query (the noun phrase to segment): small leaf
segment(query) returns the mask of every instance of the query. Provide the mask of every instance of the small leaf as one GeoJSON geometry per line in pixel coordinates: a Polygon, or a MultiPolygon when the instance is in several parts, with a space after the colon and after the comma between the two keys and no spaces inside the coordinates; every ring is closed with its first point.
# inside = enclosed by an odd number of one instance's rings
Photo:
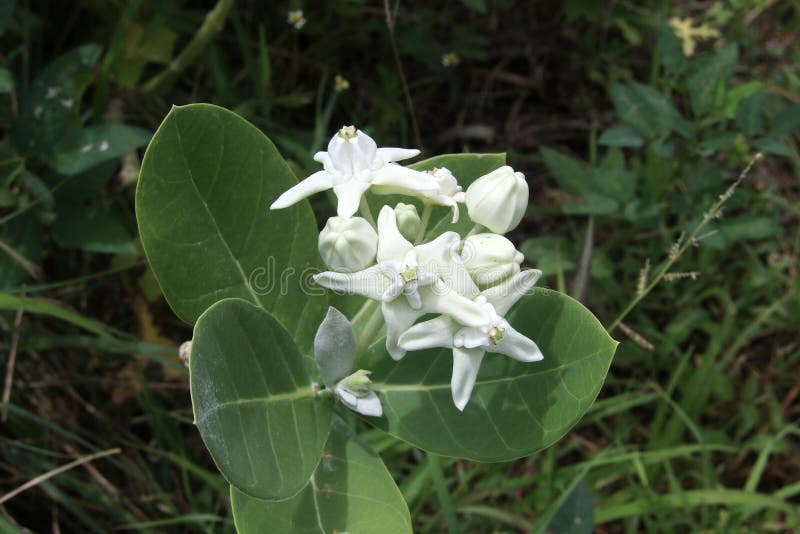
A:
{"type": "Polygon", "coordinates": [[[58,205],[56,209],[57,220],[52,226],[53,239],[63,248],[79,249],[100,253],[119,254],[135,254],[137,250],[133,237],[114,211],[99,202],[95,201],[87,204],[74,204],[58,205]]]}
{"type": "Polygon", "coordinates": [[[19,261],[26,262],[31,265],[37,265],[41,254],[42,244],[42,226],[40,220],[33,211],[29,212],[0,225],[0,240],[20,257],[16,258],[5,252],[0,252],[0,290],[7,290],[16,287],[31,275],[19,261]]]}
{"type": "Polygon", "coordinates": [[[683,53],[681,41],[675,34],[671,27],[667,24],[662,22],[659,26],[659,31],[657,45],[657,50],[662,64],[667,73],[673,75],[678,74],[685,66],[687,62],[685,55],[683,53]]]}
{"type": "Polygon", "coordinates": [[[592,185],[594,190],[603,195],[621,202],[629,199],[634,192],[637,178],[636,174],[628,170],[626,166],[625,158],[620,150],[611,150],[604,157],[597,168],[593,169],[592,174],[592,185]]]}
{"type": "Polygon", "coordinates": [[[403,497],[379,456],[360,441],[340,418],[334,417],[331,431],[321,460],[307,486],[293,498],[277,502],[263,501],[249,497],[231,485],[231,503],[236,529],[241,534],[260,534],[266,532],[287,532],[361,533],[382,532],[403,534],[412,532],[410,515],[403,497]]]}
{"type": "Polygon", "coordinates": [[[627,85],[617,83],[612,86],[611,97],[617,114],[620,119],[644,137],[650,139],[665,134],[669,131],[674,131],[687,138],[693,135],[692,125],[686,121],[673,105],[668,98],[652,87],[640,84],[631,84],[627,85]]]}
{"type": "Polygon", "coordinates": [[[540,151],[547,169],[556,181],[561,189],[576,195],[584,195],[591,190],[591,180],[590,175],[579,162],[552,149],[545,147],[541,147],[540,151]]]}
{"type": "Polygon", "coordinates": [[[437,454],[483,461],[505,461],[524,456],[553,444],[569,430],[592,404],[601,387],[617,345],[594,316],[578,302],[563,294],[545,289],[536,289],[514,306],[508,317],[512,326],[537,343],[545,357],[542,362],[522,363],[498,354],[487,354],[482,364],[471,399],[462,413],[453,404],[450,386],[453,358],[451,350],[428,350],[408,353],[402,360],[395,362],[386,353],[383,340],[376,342],[357,366],[372,369],[373,389],[378,392],[384,409],[385,418],[367,420],[412,445],[437,454]]]}
{"type": "Polygon", "coordinates": [[[289,332],[269,313],[241,299],[227,299],[214,304],[198,319],[193,336],[190,359],[191,392],[196,424],[218,468],[229,482],[248,495],[265,499],[281,499],[293,496],[305,486],[317,466],[330,429],[332,410],[330,399],[316,396],[309,371],[289,332]]]}
{"type": "Polygon", "coordinates": [[[486,5],[485,0],[460,0],[465,6],[474,11],[480,13],[486,13],[487,9],[486,5]]]}
{"type": "Polygon", "coordinates": [[[13,78],[12,74],[9,70],[4,68],[0,68],[0,94],[6,94],[12,91],[13,85],[13,78]]]}
{"type": "Polygon", "coordinates": [[[800,104],[794,104],[783,109],[774,117],[772,125],[772,133],[776,136],[786,136],[791,135],[800,129],[800,104]]]}
{"type": "Polygon", "coordinates": [[[329,307],[326,316],[318,328],[314,342],[314,355],[325,384],[327,388],[332,389],[338,381],[350,375],[353,369],[356,342],[352,326],[346,317],[334,307],[329,307]]]}
{"type": "Polygon", "coordinates": [[[587,193],[580,202],[569,202],[562,205],[562,213],[569,215],[605,215],[615,213],[619,210],[619,205],[617,201],[604,195],[592,193],[587,193]]]}
{"type": "Polygon", "coordinates": [[[58,172],[65,175],[72,175],[80,173],[104,161],[117,158],[148,143],[151,137],[151,132],[137,127],[116,123],[108,123],[84,128],[62,140],[54,147],[55,155],[52,161],[53,168],[58,172]]]}
{"type": "Polygon", "coordinates": [[[591,491],[585,481],[581,480],[563,502],[554,515],[548,526],[548,531],[561,534],[591,534],[594,530],[594,509],[591,491]]]}
{"type": "Polygon", "coordinates": [[[766,154],[791,158],[794,153],[792,149],[783,142],[770,138],[759,138],[750,142],[750,146],[766,154]]]}
{"type": "Polygon", "coordinates": [[[711,112],[716,103],[716,97],[719,87],[727,83],[731,76],[738,60],[738,47],[734,42],[712,53],[696,59],[690,64],[685,83],[688,90],[693,111],[696,117],[702,117],[711,112]]]}
{"type": "Polygon", "coordinates": [[[644,139],[632,129],[625,126],[617,126],[605,130],[598,139],[599,145],[623,147],[638,148],[644,145],[644,139]]]}

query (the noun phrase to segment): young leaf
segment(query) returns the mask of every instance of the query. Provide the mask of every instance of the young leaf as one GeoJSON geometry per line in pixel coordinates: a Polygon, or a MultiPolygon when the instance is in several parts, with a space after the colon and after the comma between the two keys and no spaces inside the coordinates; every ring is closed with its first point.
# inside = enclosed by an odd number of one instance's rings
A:
{"type": "Polygon", "coordinates": [[[450,350],[431,350],[408,353],[402,360],[395,362],[385,352],[382,341],[376,342],[367,354],[365,363],[357,362],[357,366],[372,369],[373,389],[379,393],[386,417],[379,419],[367,419],[396,437],[433,453],[482,461],[504,461],[520,457],[553,444],[569,430],[592,404],[601,387],[617,345],[590,311],[566,295],[548,289],[536,289],[518,303],[509,315],[509,322],[523,334],[536,342],[544,355],[543,362],[521,363],[500,355],[488,354],[484,360],[470,400],[462,413],[454,406],[450,386],[453,357],[450,350]]]}
{"type": "Polygon", "coordinates": [[[256,498],[279,499],[291,497],[305,486],[317,465],[330,429],[332,409],[329,399],[315,396],[311,377],[289,332],[272,316],[261,308],[240,299],[227,299],[214,304],[198,319],[193,336],[190,359],[191,392],[196,423],[206,445],[220,470],[227,480],[243,492],[256,498]]]}
{"type": "Polygon", "coordinates": [[[697,118],[708,114],[716,104],[715,100],[719,86],[726,83],[731,76],[738,60],[738,46],[734,43],[726,46],[711,54],[698,58],[691,63],[685,82],[690,98],[693,112],[697,118]]]}
{"type": "Polygon", "coordinates": [[[352,326],[346,317],[335,308],[329,306],[327,314],[317,331],[314,342],[314,355],[326,386],[332,389],[338,381],[350,375],[353,369],[356,342],[352,326]]]}
{"type": "Polygon", "coordinates": [[[540,150],[545,164],[548,170],[558,184],[560,188],[570,193],[577,195],[583,195],[592,190],[590,174],[584,169],[582,165],[572,158],[547,147],[542,147],[540,150]]]}
{"type": "Polygon", "coordinates": [[[291,499],[275,502],[253,499],[231,486],[231,504],[236,528],[239,534],[259,534],[265,532],[388,532],[401,534],[412,532],[409,511],[401,493],[378,455],[361,443],[341,419],[334,417],[332,428],[320,463],[306,487],[291,499]]]}
{"type": "Polygon", "coordinates": [[[274,146],[259,130],[232,112],[205,103],[172,108],[153,138],[144,157],[136,197],[137,219],[144,248],[151,266],[169,304],[180,318],[192,324],[212,303],[228,297],[242,298],[267,310],[289,329],[304,352],[310,349],[315,331],[325,312],[325,292],[309,289],[307,275],[318,266],[317,226],[307,201],[287,209],[271,211],[268,206],[283,192],[298,182],[274,146]]]}

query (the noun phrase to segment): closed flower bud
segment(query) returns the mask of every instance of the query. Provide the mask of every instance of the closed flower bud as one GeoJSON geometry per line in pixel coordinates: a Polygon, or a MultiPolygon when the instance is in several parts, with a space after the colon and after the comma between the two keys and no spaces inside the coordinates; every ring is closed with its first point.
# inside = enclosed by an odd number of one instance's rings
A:
{"type": "Polygon", "coordinates": [[[468,271],[478,285],[484,287],[496,284],[520,272],[520,265],[524,258],[523,254],[516,249],[511,241],[498,234],[484,233],[468,237],[464,242],[461,256],[468,271]]]}
{"type": "Polygon", "coordinates": [[[503,166],[475,180],[468,188],[466,192],[466,203],[469,215],[472,220],[499,234],[504,234],[517,226],[521,220],[528,203],[528,186],[522,173],[516,172],[509,166],[503,166]]]}
{"type": "Polygon", "coordinates": [[[404,237],[413,243],[420,229],[421,223],[421,219],[415,206],[410,204],[398,203],[394,210],[398,228],[403,237],[404,237]]]}
{"type": "Polygon", "coordinates": [[[360,217],[345,218],[336,216],[329,219],[320,234],[318,243],[320,255],[325,263],[331,270],[341,272],[353,272],[361,270],[374,263],[377,249],[378,237],[374,228],[364,219],[360,217]]]}

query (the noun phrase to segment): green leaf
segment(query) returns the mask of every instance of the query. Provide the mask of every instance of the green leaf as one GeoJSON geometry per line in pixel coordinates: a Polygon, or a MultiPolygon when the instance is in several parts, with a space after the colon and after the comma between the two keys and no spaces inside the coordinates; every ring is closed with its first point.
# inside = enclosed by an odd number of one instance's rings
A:
{"type": "Polygon", "coordinates": [[[577,195],[583,195],[592,190],[591,185],[591,179],[590,175],[579,162],[552,149],[542,146],[540,150],[546,167],[558,184],[560,188],[570,193],[577,195]]]}
{"type": "Polygon", "coordinates": [[[14,85],[12,73],[8,69],[0,68],[0,94],[5,94],[10,93],[14,85]]]}
{"type": "Polygon", "coordinates": [[[759,138],[750,142],[750,146],[766,154],[791,158],[794,153],[790,147],[784,143],[775,139],[769,138],[759,138]]]}
{"type": "Polygon", "coordinates": [[[731,242],[742,240],[754,240],[774,238],[783,234],[784,230],[780,223],[775,217],[751,215],[745,215],[734,218],[726,219],[719,222],[720,231],[725,239],[731,242]]]}
{"type": "Polygon", "coordinates": [[[627,85],[617,83],[612,86],[611,97],[617,114],[621,121],[646,138],[650,139],[674,130],[684,137],[691,137],[693,133],[693,128],[680,114],[667,97],[663,95],[652,87],[640,84],[631,84],[627,85]]]}
{"type": "Polygon", "coordinates": [[[558,509],[550,522],[548,526],[548,531],[556,533],[571,534],[591,534],[594,529],[594,509],[592,496],[589,488],[585,481],[581,480],[575,487],[558,509]]]}
{"type": "Polygon", "coordinates": [[[772,134],[778,136],[786,136],[791,135],[800,128],[800,104],[795,104],[782,109],[774,118],[772,124],[772,134]]]}
{"type": "Polygon", "coordinates": [[[562,213],[569,215],[586,215],[590,214],[599,215],[606,215],[618,212],[619,206],[618,201],[601,194],[587,193],[580,202],[568,202],[562,205],[562,213]]]}
{"type": "Polygon", "coordinates": [[[738,60],[738,46],[734,43],[726,46],[711,54],[696,59],[690,64],[685,83],[688,90],[693,112],[696,117],[701,117],[710,113],[715,106],[718,92],[730,78],[738,60]]]}
{"type": "Polygon", "coordinates": [[[354,534],[364,532],[412,533],[408,508],[394,481],[378,455],[359,441],[341,419],[334,417],[332,428],[321,461],[309,483],[300,493],[288,500],[272,502],[253,499],[231,486],[231,503],[236,529],[241,534],[262,534],[267,526],[270,532],[315,533],[350,532],[354,534]]]}
{"type": "Polygon", "coordinates": [[[38,217],[31,211],[0,225],[0,239],[12,253],[5,250],[0,250],[0,290],[5,290],[17,287],[19,283],[27,279],[30,273],[20,264],[26,262],[34,265],[38,264],[42,246],[42,228],[38,217]]]}
{"type": "Polygon", "coordinates": [[[682,49],[682,45],[680,40],[668,24],[662,22],[659,26],[659,31],[657,45],[657,51],[662,64],[665,70],[669,74],[674,75],[680,72],[685,66],[687,61],[682,49]]]}
{"type": "Polygon", "coordinates": [[[197,427],[218,468],[229,482],[252,497],[274,500],[291,497],[304,487],[317,466],[330,429],[332,409],[330,399],[316,396],[312,389],[312,378],[290,333],[272,316],[261,308],[241,299],[226,299],[211,306],[197,321],[191,346],[190,365],[191,394],[197,427]]]}
{"type": "Polygon", "coordinates": [[[609,198],[619,201],[624,201],[631,197],[634,192],[637,177],[636,174],[628,170],[626,166],[625,158],[620,150],[610,150],[603,158],[599,165],[592,172],[592,188],[597,192],[609,198]]]}
{"type": "Polygon", "coordinates": [[[604,131],[597,140],[600,145],[621,147],[638,148],[644,145],[644,139],[632,129],[625,126],[615,126],[604,131]]]}
{"type": "Polygon", "coordinates": [[[115,159],[148,143],[151,137],[151,132],[137,127],[116,123],[89,126],[65,138],[54,147],[55,154],[52,163],[53,168],[58,172],[65,175],[72,175],[80,173],[104,161],[115,159]]]}
{"type": "Polygon", "coordinates": [[[485,0],[461,0],[462,4],[463,4],[471,10],[480,13],[486,13],[487,9],[486,5],[485,0]]]}
{"type": "Polygon", "coordinates": [[[133,237],[114,211],[99,202],[91,202],[87,204],[71,204],[59,205],[56,210],[57,218],[56,223],[52,225],[52,232],[54,240],[63,248],[80,249],[95,252],[117,254],[121,253],[135,254],[137,250],[133,237]]]}
{"type": "Polygon", "coordinates": [[[172,108],[151,142],[144,157],[136,195],[137,219],[144,248],[153,271],[172,309],[180,318],[192,324],[209,305],[224,298],[238,297],[259,305],[270,312],[290,330],[302,351],[309,351],[315,331],[326,310],[325,292],[309,283],[309,275],[316,271],[320,261],[317,249],[317,224],[306,201],[286,209],[272,211],[268,207],[280,194],[298,182],[274,146],[258,129],[230,111],[206,103],[172,108]]]}
{"type": "Polygon", "coordinates": [[[393,361],[386,353],[383,340],[377,342],[356,366],[372,370],[373,388],[380,395],[385,417],[367,419],[396,437],[433,453],[482,461],[503,461],[521,457],[555,443],[576,423],[593,402],[601,387],[617,345],[590,311],[566,295],[550,290],[538,288],[518,302],[507,318],[514,327],[537,343],[544,355],[543,362],[521,363],[499,354],[487,354],[481,367],[471,399],[462,413],[454,406],[450,388],[452,353],[448,350],[432,350],[412,352],[399,361],[393,361]]]}

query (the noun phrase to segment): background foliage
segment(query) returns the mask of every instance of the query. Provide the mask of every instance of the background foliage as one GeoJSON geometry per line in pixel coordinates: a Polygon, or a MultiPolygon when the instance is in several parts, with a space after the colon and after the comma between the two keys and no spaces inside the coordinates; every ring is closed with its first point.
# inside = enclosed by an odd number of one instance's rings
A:
{"type": "MultiPolygon", "coordinates": [[[[800,405],[798,322],[800,63],[800,8],[790,0],[725,0],[717,2],[520,2],[481,0],[387,4],[349,0],[318,2],[52,2],[0,1],[0,344],[4,374],[0,437],[0,528],[104,532],[116,527],[179,531],[231,531],[228,485],[218,476],[192,422],[187,376],[177,351],[192,331],[171,313],[143,259],[132,206],[141,151],[171,106],[204,101],[231,108],[268,133],[299,177],[317,169],[310,155],[342,124],[356,123],[384,146],[422,146],[428,153],[509,151],[509,162],[528,176],[532,199],[526,218],[512,237],[532,265],[545,271],[545,285],[582,299],[608,325],[647,289],[683,232],[688,236],[757,150],[765,155],[693,246],[689,245],[667,275],[612,332],[622,342],[599,400],[580,424],[553,448],[511,463],[480,464],[427,456],[377,430],[361,434],[386,463],[408,502],[416,531],[557,531],[714,530],[787,530],[798,524],[800,405]],[[31,479],[80,458],[85,462],[17,494],[8,493],[31,479]],[[690,56],[670,19],[691,19],[696,48],[690,56]],[[299,31],[286,22],[287,11],[302,7],[307,22],[299,31]]],[[[312,204],[320,222],[332,212],[330,200],[318,195],[312,204]]]]}

